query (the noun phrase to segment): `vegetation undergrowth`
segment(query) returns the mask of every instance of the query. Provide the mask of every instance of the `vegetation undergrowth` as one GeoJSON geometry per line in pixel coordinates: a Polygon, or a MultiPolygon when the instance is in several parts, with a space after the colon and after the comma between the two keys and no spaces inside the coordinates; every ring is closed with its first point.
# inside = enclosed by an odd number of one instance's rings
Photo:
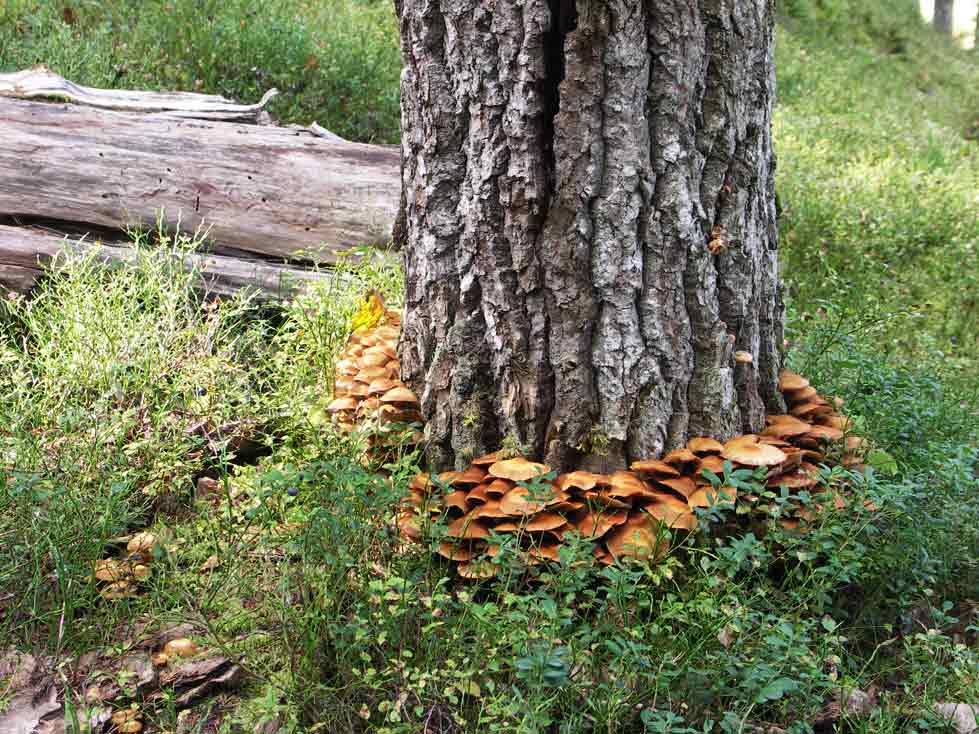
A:
{"type": "MultiPolygon", "coordinates": [[[[883,706],[872,721],[853,721],[854,731],[911,731],[928,726],[930,701],[977,699],[974,614],[967,602],[979,588],[979,451],[974,396],[949,391],[926,370],[894,367],[866,346],[864,327],[842,331],[832,318],[810,321],[792,359],[823,389],[840,393],[860,432],[874,441],[870,474],[852,478],[855,500],[843,511],[821,513],[807,534],[785,530],[776,522],[786,501],[829,504],[828,495],[771,493],[771,519],[733,531],[725,510],[704,511],[713,531],[680,538],[667,560],[653,567],[596,567],[586,544],[568,549],[559,565],[512,570],[496,582],[462,583],[428,546],[406,546],[389,525],[390,512],[419,463],[413,452],[394,458],[380,474],[360,464],[358,439],[332,433],[322,410],[329,398],[332,364],[365,287],[378,287],[393,303],[402,287],[397,266],[365,256],[332,282],[281,307],[259,306],[245,296],[213,304],[196,291],[197,276],[175,266],[167,251],[192,245],[178,243],[143,252],[135,268],[105,273],[84,257],[45,283],[36,297],[4,301],[0,373],[0,452],[13,471],[0,487],[0,580],[4,644],[47,650],[69,660],[92,648],[127,649],[139,624],[191,623],[200,645],[235,656],[248,674],[239,702],[222,716],[221,731],[236,732],[274,721],[283,731],[460,732],[738,732],[763,722],[806,733],[840,687],[876,687],[883,706]],[[121,535],[147,525],[162,540],[150,576],[133,598],[110,602],[100,598],[91,567],[121,535]],[[233,439],[210,441],[186,429],[201,422],[245,427],[264,450],[243,460],[233,439]],[[193,478],[216,477],[223,490],[218,496],[195,496],[193,478]]],[[[176,707],[148,707],[145,721],[163,731],[177,730],[176,707]]],[[[746,491],[767,492],[745,471],[730,479],[746,491]]],[[[845,477],[837,468],[824,477],[829,489],[845,477]]]]}

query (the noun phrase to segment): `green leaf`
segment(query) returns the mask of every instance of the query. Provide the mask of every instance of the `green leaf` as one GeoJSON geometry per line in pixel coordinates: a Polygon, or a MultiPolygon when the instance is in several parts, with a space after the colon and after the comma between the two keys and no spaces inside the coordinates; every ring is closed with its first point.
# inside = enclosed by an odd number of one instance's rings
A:
{"type": "Polygon", "coordinates": [[[896,460],[887,452],[880,449],[874,449],[868,453],[865,463],[876,471],[885,475],[892,476],[898,473],[898,466],[896,460]]]}
{"type": "Polygon", "coordinates": [[[781,677],[768,683],[757,695],[754,703],[761,704],[780,699],[786,694],[798,688],[799,684],[797,682],[785,677],[781,677]]]}

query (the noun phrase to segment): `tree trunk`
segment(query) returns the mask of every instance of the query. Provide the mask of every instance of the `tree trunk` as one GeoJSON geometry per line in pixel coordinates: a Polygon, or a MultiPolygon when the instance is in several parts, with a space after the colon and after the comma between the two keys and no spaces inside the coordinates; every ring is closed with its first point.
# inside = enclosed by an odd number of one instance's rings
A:
{"type": "Polygon", "coordinates": [[[951,36],[953,31],[953,16],[954,0],[935,0],[933,23],[935,29],[946,35],[951,36]]]}
{"type": "Polygon", "coordinates": [[[725,437],[762,428],[767,407],[781,408],[777,388],[783,315],[778,276],[771,118],[774,91],[773,0],[552,0],[397,0],[402,42],[402,144],[407,292],[401,351],[404,376],[419,394],[431,434],[431,460],[440,467],[504,443],[519,443],[556,468],[585,467],[607,471],[683,444],[689,435],[725,437]]]}

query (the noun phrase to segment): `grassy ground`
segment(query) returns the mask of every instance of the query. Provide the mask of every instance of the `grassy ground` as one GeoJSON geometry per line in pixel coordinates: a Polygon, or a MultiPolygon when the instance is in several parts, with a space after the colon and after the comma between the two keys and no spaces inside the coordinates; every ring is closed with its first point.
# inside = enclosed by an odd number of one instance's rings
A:
{"type": "MultiPolygon", "coordinates": [[[[279,309],[231,299],[215,310],[199,302],[187,277],[150,252],[134,270],[105,274],[83,260],[31,300],[0,301],[0,463],[13,468],[0,485],[0,642],[58,654],[79,698],[89,679],[74,680],[72,662],[87,650],[127,651],[133,623],[190,623],[201,646],[237,656],[249,674],[238,697],[209,702],[181,720],[171,698],[145,706],[146,722],[162,731],[250,732],[276,721],[284,731],[656,733],[747,732],[766,723],[805,733],[839,686],[876,688],[882,708],[870,719],[850,718],[842,727],[855,733],[941,731],[928,709],[934,701],[979,701],[976,600],[979,589],[979,430],[973,391],[977,350],[968,319],[975,309],[976,145],[962,137],[977,109],[976,64],[897,13],[859,12],[842,2],[787,3],[779,51],[782,99],[777,118],[784,259],[792,300],[793,362],[825,392],[843,396],[858,428],[877,448],[876,472],[858,481],[855,492],[879,507],[827,514],[801,537],[773,524],[739,537],[707,532],[681,540],[661,567],[593,569],[584,557],[491,584],[463,585],[425,548],[406,551],[382,522],[418,461],[410,452],[387,465],[390,483],[352,459],[360,447],[328,430],[324,416],[334,358],[344,340],[359,293],[372,284],[396,301],[402,288],[397,265],[376,259],[349,271],[354,286],[317,290],[279,309]],[[139,596],[111,603],[99,599],[91,564],[117,545],[118,536],[148,525],[163,541],[139,596]],[[243,462],[231,440],[209,443],[186,429],[205,420],[251,438],[261,456],[243,462]],[[218,501],[195,498],[192,478],[203,474],[219,481],[218,501]]],[[[369,2],[154,2],[0,2],[0,69],[46,60],[65,74],[92,83],[208,89],[251,100],[270,84],[291,90],[275,112],[285,119],[319,122],[353,138],[389,140],[395,135],[397,56],[388,4],[369,2]],[[320,49],[316,68],[306,68],[310,48],[320,49]]]]}

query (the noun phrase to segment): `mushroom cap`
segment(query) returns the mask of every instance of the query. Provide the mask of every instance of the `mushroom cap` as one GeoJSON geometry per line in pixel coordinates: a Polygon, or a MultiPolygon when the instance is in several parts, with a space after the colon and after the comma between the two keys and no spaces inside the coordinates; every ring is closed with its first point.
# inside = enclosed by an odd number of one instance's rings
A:
{"type": "Polygon", "coordinates": [[[457,519],[448,525],[446,534],[450,537],[470,540],[481,539],[488,537],[490,533],[488,527],[477,520],[475,515],[476,509],[466,515],[457,519]]]}
{"type": "Polygon", "coordinates": [[[783,486],[789,489],[795,489],[812,487],[819,483],[818,477],[814,476],[808,472],[802,470],[770,478],[767,483],[769,487],[779,487],[783,486]]]}
{"type": "Polygon", "coordinates": [[[680,472],[673,466],[661,460],[655,459],[647,459],[634,462],[629,467],[633,471],[663,475],[675,477],[680,476],[680,472]]]}
{"type": "Polygon", "coordinates": [[[153,550],[157,543],[157,537],[151,532],[143,531],[135,534],[127,543],[127,550],[129,554],[144,553],[152,553],[153,550]]]}
{"type": "Polygon", "coordinates": [[[493,531],[502,533],[509,532],[515,532],[522,529],[522,525],[512,520],[508,520],[498,524],[492,528],[493,531]]]}
{"type": "Polygon", "coordinates": [[[481,484],[471,489],[470,489],[467,496],[467,500],[470,504],[475,503],[485,503],[490,500],[489,489],[489,485],[481,484]]]}
{"type": "Polygon", "coordinates": [[[389,371],[383,367],[378,366],[361,369],[354,377],[355,381],[363,382],[368,384],[373,381],[378,379],[387,377],[389,371]]]}
{"type": "Polygon", "coordinates": [[[487,501],[479,507],[477,517],[497,519],[502,518],[511,518],[513,514],[503,509],[498,499],[487,499],[487,501]]]}
{"type": "Polygon", "coordinates": [[[550,467],[545,464],[531,462],[521,457],[503,460],[493,463],[489,468],[489,474],[495,477],[507,479],[514,481],[526,481],[550,472],[550,467]]]}
{"type": "Polygon", "coordinates": [[[445,495],[444,502],[447,507],[454,507],[463,511],[463,512],[467,512],[469,508],[467,502],[467,492],[464,490],[457,490],[445,495]]]}
{"type": "Polygon", "coordinates": [[[685,501],[667,492],[657,492],[655,501],[644,504],[643,510],[671,528],[681,528],[685,530],[695,530],[697,526],[697,517],[685,501]]]}
{"type": "Polygon", "coordinates": [[[368,385],[368,395],[382,395],[399,386],[399,380],[389,378],[385,376],[381,376],[372,380],[368,385]]]}
{"type": "Polygon", "coordinates": [[[483,482],[487,476],[486,471],[480,467],[470,466],[461,472],[459,472],[452,486],[478,485],[483,482]]]}
{"type": "Polygon", "coordinates": [[[768,472],[769,478],[778,474],[784,474],[795,470],[800,466],[803,458],[803,450],[795,447],[787,447],[781,449],[787,456],[786,460],[780,464],[773,467],[769,467],[768,472]]]}
{"type": "Polygon", "coordinates": [[[409,403],[415,405],[419,402],[417,397],[408,387],[400,386],[392,389],[382,395],[381,400],[382,403],[409,403]]]}
{"type": "Polygon", "coordinates": [[[696,490],[696,486],[693,480],[688,477],[683,477],[660,479],[655,479],[656,483],[667,487],[681,495],[685,498],[689,497],[696,490]]]}
{"type": "Polygon", "coordinates": [[[775,415],[765,418],[768,425],[762,432],[761,436],[769,436],[778,438],[782,438],[801,435],[807,432],[812,425],[794,416],[786,414],[787,415],[775,415]]]}
{"type": "Polygon", "coordinates": [[[688,498],[688,503],[691,508],[698,507],[709,507],[713,505],[727,506],[736,501],[737,497],[737,488],[724,486],[716,489],[711,486],[700,488],[688,498]]]}
{"type": "Polygon", "coordinates": [[[162,651],[169,657],[188,657],[197,654],[199,649],[196,643],[192,640],[188,638],[178,638],[168,641],[162,651]]]}
{"type": "Polygon", "coordinates": [[[471,463],[476,466],[488,466],[499,461],[499,450],[473,459],[471,463]]]}
{"type": "Polygon", "coordinates": [[[623,471],[615,471],[610,478],[611,487],[607,492],[608,496],[618,498],[629,498],[639,496],[649,496],[651,493],[651,488],[634,473],[623,471]]]}
{"type": "Polygon", "coordinates": [[[668,542],[664,539],[660,541],[659,534],[662,523],[644,511],[632,514],[626,522],[613,530],[605,539],[605,544],[611,554],[617,558],[628,557],[643,559],[658,559],[668,551],[668,542]]]}
{"type": "Polygon", "coordinates": [[[791,371],[783,369],[779,374],[778,389],[783,392],[788,391],[800,390],[810,386],[810,382],[800,375],[791,371]]]}
{"type": "Polygon", "coordinates": [[[356,365],[361,370],[373,367],[383,367],[389,360],[388,356],[379,352],[371,352],[372,347],[364,352],[357,360],[356,365]]]}
{"type": "Polygon", "coordinates": [[[708,437],[694,437],[689,440],[686,447],[695,454],[718,454],[724,449],[724,445],[715,439],[708,437]]]}
{"type": "Polygon", "coordinates": [[[836,441],[842,439],[844,435],[843,431],[832,426],[818,425],[813,425],[806,436],[828,441],[836,441]]]}
{"type": "Polygon", "coordinates": [[[500,508],[511,516],[532,515],[544,509],[545,502],[531,499],[529,490],[523,487],[517,486],[508,491],[500,501],[500,508]]]}
{"type": "Polygon", "coordinates": [[[684,447],[671,451],[663,457],[663,461],[669,464],[676,464],[696,461],[698,457],[688,448],[684,447]]]}
{"type": "Polygon", "coordinates": [[[452,561],[462,562],[469,561],[478,556],[482,552],[481,547],[474,543],[465,542],[460,544],[443,541],[439,545],[437,550],[438,554],[452,561]]]}
{"type": "Polygon", "coordinates": [[[734,352],[734,356],[735,362],[740,363],[744,363],[749,364],[753,363],[753,357],[751,353],[743,350],[739,350],[734,352]]]}
{"type": "Polygon", "coordinates": [[[529,518],[525,523],[524,528],[529,531],[546,531],[555,530],[564,526],[567,522],[564,517],[559,514],[553,512],[543,511],[529,518]]]}
{"type": "Polygon", "coordinates": [[[613,528],[626,522],[629,516],[628,510],[620,510],[612,512],[594,512],[590,511],[574,525],[584,538],[595,538],[602,537],[613,528]]]}
{"type": "Polygon", "coordinates": [[[802,418],[813,418],[821,416],[830,415],[834,412],[832,408],[821,399],[813,399],[804,403],[794,405],[789,411],[791,415],[802,418]]]}
{"type": "Polygon", "coordinates": [[[530,556],[544,560],[559,561],[559,554],[560,544],[556,542],[543,542],[539,544],[532,546],[530,550],[530,556]]]}
{"type": "Polygon", "coordinates": [[[724,471],[724,466],[725,460],[721,457],[717,455],[707,455],[702,457],[697,467],[698,475],[702,475],[703,470],[708,470],[717,475],[722,475],[724,471]]]}
{"type": "Polygon", "coordinates": [[[851,435],[846,437],[845,445],[846,451],[855,451],[865,446],[865,441],[862,437],[851,435]]]}
{"type": "Polygon", "coordinates": [[[567,490],[571,488],[579,489],[585,491],[593,489],[597,485],[607,481],[607,478],[603,475],[585,471],[575,471],[558,476],[555,480],[554,486],[562,490],[567,490]]]}
{"type": "Polygon", "coordinates": [[[514,485],[512,481],[500,478],[494,478],[486,487],[485,493],[490,496],[503,497],[514,485]]]}
{"type": "Polygon", "coordinates": [[[347,395],[353,397],[366,397],[369,393],[367,384],[361,381],[356,381],[347,388],[347,395]]]}
{"type": "Polygon", "coordinates": [[[327,407],[327,412],[335,412],[347,410],[352,410],[356,409],[359,402],[352,397],[341,397],[333,400],[327,407]]]}
{"type": "Polygon", "coordinates": [[[548,505],[548,509],[555,512],[574,512],[583,508],[586,506],[584,502],[576,500],[572,500],[564,500],[548,505]]]}
{"type": "Polygon", "coordinates": [[[419,541],[422,539],[421,524],[421,518],[413,512],[402,512],[398,514],[396,522],[401,533],[406,537],[414,541],[419,541]]]}
{"type": "Polygon", "coordinates": [[[127,580],[122,580],[111,583],[99,592],[104,599],[114,600],[131,597],[135,594],[132,586],[127,580]]]}
{"type": "Polygon", "coordinates": [[[789,447],[794,445],[787,441],[774,436],[764,435],[758,435],[758,442],[760,443],[782,448],[789,447]]]}
{"type": "Polygon", "coordinates": [[[615,561],[614,556],[605,549],[596,544],[593,551],[596,561],[606,566],[613,565],[615,561]]]}
{"type": "Polygon", "coordinates": [[[784,391],[786,394],[786,398],[791,402],[795,403],[807,401],[809,399],[818,395],[817,390],[810,385],[804,388],[796,390],[790,390],[784,391]]]}
{"type": "MultiPolygon", "coordinates": [[[[400,328],[393,325],[383,324],[376,328],[375,331],[376,337],[380,340],[392,342],[396,343],[400,335],[400,328]]],[[[400,316],[398,316],[396,321],[400,322],[400,316]]],[[[385,317],[390,319],[390,314],[385,317]]]]}
{"type": "Polygon", "coordinates": [[[593,490],[586,493],[584,498],[590,506],[596,506],[604,508],[628,509],[632,506],[630,502],[613,497],[606,491],[597,491],[593,490]]]}
{"type": "Polygon", "coordinates": [[[408,485],[408,489],[424,492],[430,492],[433,486],[431,479],[431,475],[425,472],[420,472],[413,476],[408,485]]]}
{"type": "Polygon", "coordinates": [[[130,576],[130,566],[115,559],[103,559],[95,561],[94,566],[94,576],[97,580],[110,582],[114,582],[124,580],[130,576]]]}
{"type": "Polygon", "coordinates": [[[755,443],[734,439],[726,444],[721,456],[734,462],[749,466],[773,466],[781,463],[786,460],[786,455],[776,447],[765,444],[757,443],[757,437],[753,437],[755,443]]]}
{"type": "Polygon", "coordinates": [[[848,417],[832,414],[831,415],[819,416],[817,419],[817,423],[836,428],[842,431],[850,430],[852,426],[849,418],[848,417]]]}

